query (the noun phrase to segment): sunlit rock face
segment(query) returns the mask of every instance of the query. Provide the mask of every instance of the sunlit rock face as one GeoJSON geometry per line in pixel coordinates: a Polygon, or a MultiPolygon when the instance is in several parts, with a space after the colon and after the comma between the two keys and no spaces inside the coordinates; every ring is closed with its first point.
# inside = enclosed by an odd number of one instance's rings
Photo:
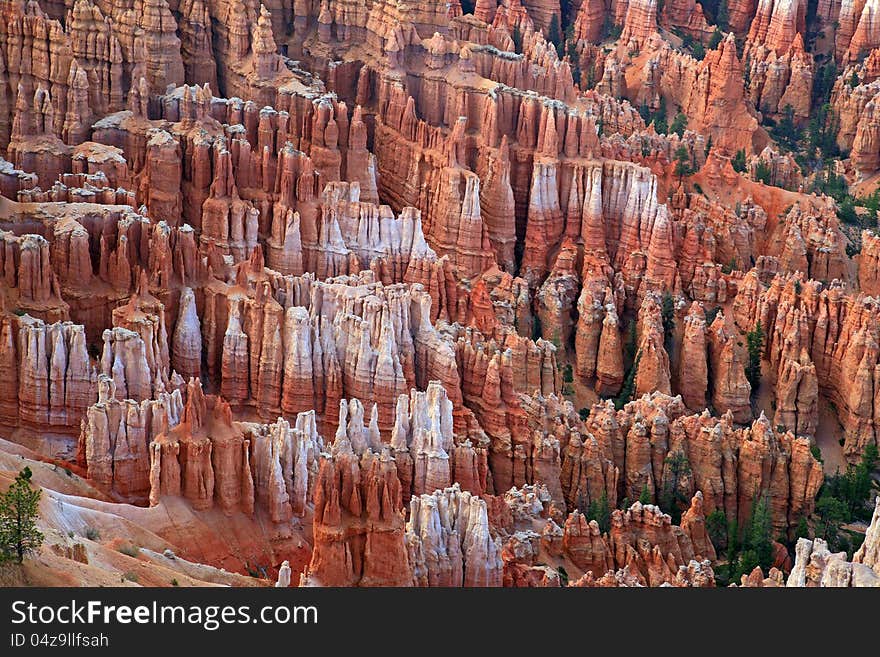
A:
{"type": "MultiPolygon", "coordinates": [[[[470,3],[327,0],[12,0],[0,10],[0,463],[29,459],[37,483],[66,501],[38,521],[53,543],[46,571],[57,580],[100,586],[117,582],[116,539],[179,555],[175,580],[188,583],[329,586],[876,586],[878,514],[851,559],[811,533],[825,476],[857,462],[880,441],[880,250],[874,194],[880,162],[880,11],[875,0],[820,1],[814,11],[805,0],[729,0],[724,13],[690,0],[480,0],[470,3]],[[720,522],[749,526],[760,503],[774,561],[731,582],[720,522]],[[60,542],[88,521],[104,538],[60,542]]],[[[145,584],[170,582],[174,558],[142,560],[145,584]]]]}

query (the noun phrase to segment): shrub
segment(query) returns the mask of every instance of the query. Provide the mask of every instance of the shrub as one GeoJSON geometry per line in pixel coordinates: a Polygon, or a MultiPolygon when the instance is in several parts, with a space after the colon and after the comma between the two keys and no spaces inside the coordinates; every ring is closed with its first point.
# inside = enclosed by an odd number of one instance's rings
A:
{"type": "Polygon", "coordinates": [[[118,548],[118,551],[121,553],[134,558],[137,558],[140,553],[140,549],[136,546],[130,545],[125,545],[118,548]]]}

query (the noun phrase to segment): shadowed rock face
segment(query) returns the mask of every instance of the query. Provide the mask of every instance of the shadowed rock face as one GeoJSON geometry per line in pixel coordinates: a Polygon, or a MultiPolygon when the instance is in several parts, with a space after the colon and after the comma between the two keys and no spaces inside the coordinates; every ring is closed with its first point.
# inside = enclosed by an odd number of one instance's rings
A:
{"type": "MultiPolygon", "coordinates": [[[[853,195],[870,195],[880,163],[880,8],[874,0],[820,2],[808,26],[806,0],[729,0],[727,28],[715,34],[714,17],[692,0],[584,0],[565,6],[541,0],[479,0],[469,15],[459,3],[322,0],[13,0],[0,7],[0,414],[1,460],[19,449],[83,476],[70,511],[40,521],[63,537],[80,509],[99,504],[130,533],[139,522],[194,557],[244,574],[260,568],[280,586],[714,586],[718,555],[706,524],[715,511],[745,526],[758,496],[767,500],[774,536],[793,540],[798,523],[813,513],[824,470],[812,451],[818,438],[827,464],[854,462],[878,440],[880,242],[872,230],[854,231],[847,205],[819,192],[841,177],[853,195]],[[832,145],[842,151],[821,175],[800,163],[832,145]],[[750,353],[747,335],[761,323],[761,353],[750,353]],[[796,150],[783,137],[788,124],[805,132],[796,150]]],[[[743,585],[855,585],[872,584],[877,560],[877,517],[852,562],[831,553],[820,539],[798,541],[792,572],[750,573],[743,585]]],[[[80,546],[53,545],[54,558],[88,559],[80,546]]],[[[858,222],[871,226],[870,208],[858,208],[858,222]]]]}

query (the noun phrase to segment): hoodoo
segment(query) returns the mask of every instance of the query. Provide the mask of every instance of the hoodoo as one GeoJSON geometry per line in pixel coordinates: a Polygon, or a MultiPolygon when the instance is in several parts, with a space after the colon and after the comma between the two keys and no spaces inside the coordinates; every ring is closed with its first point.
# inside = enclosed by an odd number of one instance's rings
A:
{"type": "Polygon", "coordinates": [[[45,491],[34,519],[44,541],[29,554],[41,573],[21,582],[105,586],[131,571],[147,585],[558,587],[876,586],[880,571],[877,470],[880,465],[880,5],[877,0],[721,0],[479,0],[475,3],[380,0],[10,0],[0,10],[0,492],[28,465],[31,484],[45,491]]]}

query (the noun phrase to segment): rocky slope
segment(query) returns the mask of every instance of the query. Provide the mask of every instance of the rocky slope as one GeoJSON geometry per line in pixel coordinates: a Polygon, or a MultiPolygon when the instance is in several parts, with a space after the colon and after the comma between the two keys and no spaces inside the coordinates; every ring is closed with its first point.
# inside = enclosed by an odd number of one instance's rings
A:
{"type": "MultiPolygon", "coordinates": [[[[0,476],[6,482],[26,458],[44,491],[41,521],[49,539],[37,558],[63,583],[107,584],[136,566],[140,583],[296,584],[318,586],[715,586],[731,566],[715,528],[720,518],[747,527],[760,500],[769,510],[768,532],[792,546],[793,568],[780,542],[773,575],[747,576],[749,583],[790,581],[869,581],[877,518],[851,564],[829,553],[821,537],[795,539],[818,528],[816,497],[826,477],[880,443],[877,218],[870,201],[879,168],[880,34],[873,3],[820,3],[814,17],[803,0],[730,1],[727,25],[699,4],[682,0],[583,1],[566,8],[538,0],[481,1],[470,11],[459,3],[247,0],[13,0],[0,7],[0,476]],[[140,547],[136,565],[117,548],[140,547]]],[[[46,582],[29,570],[25,583],[46,582]]]]}

